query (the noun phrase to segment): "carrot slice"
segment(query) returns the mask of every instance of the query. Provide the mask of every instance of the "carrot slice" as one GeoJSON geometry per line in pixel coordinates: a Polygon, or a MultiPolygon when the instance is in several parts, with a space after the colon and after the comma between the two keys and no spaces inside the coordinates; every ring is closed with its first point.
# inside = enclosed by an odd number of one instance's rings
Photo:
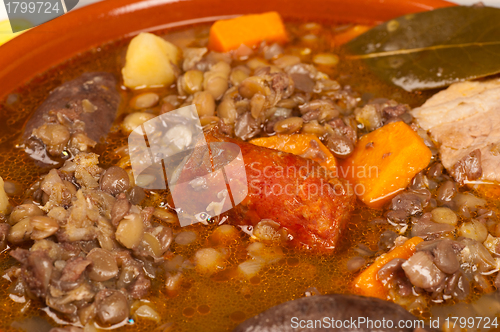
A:
{"type": "Polygon", "coordinates": [[[317,136],[309,134],[294,134],[292,135],[279,135],[268,137],[257,138],[250,141],[252,144],[302,156],[318,162],[322,166],[335,173],[337,164],[335,158],[328,148],[319,140],[317,136]],[[317,145],[322,153],[321,155],[307,155],[307,151],[311,146],[311,144],[317,145]]]}
{"type": "Polygon", "coordinates": [[[211,27],[209,37],[209,48],[214,51],[225,52],[236,49],[242,44],[251,47],[258,45],[261,41],[284,43],[288,41],[286,30],[280,15],[276,12],[269,12],[267,13],[241,16],[233,19],[223,20],[216,21],[211,27]]]}
{"type": "Polygon", "coordinates": [[[366,269],[359,275],[355,279],[353,284],[354,292],[360,295],[380,298],[385,300],[387,296],[388,290],[378,278],[378,271],[387,263],[396,258],[408,259],[416,252],[416,246],[424,240],[419,237],[414,237],[404,242],[402,245],[395,247],[389,252],[378,257],[373,264],[366,269]]]}
{"type": "Polygon", "coordinates": [[[429,164],[432,154],[430,150],[416,133],[403,121],[391,123],[361,137],[352,155],[348,158],[341,162],[339,175],[353,182],[355,191],[359,199],[371,208],[380,208],[400,192],[406,188],[414,176],[429,164]]]}
{"type": "Polygon", "coordinates": [[[367,31],[371,28],[371,26],[365,25],[355,25],[345,31],[334,36],[334,39],[335,45],[339,45],[339,46],[346,43],[367,31]]]}

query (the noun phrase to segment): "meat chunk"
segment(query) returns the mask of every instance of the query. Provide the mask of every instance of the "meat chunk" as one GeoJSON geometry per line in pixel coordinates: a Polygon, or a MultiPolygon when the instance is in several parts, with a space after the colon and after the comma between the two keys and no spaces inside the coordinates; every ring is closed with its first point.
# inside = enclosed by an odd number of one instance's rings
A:
{"type": "Polygon", "coordinates": [[[0,252],[4,250],[7,246],[7,244],[6,240],[10,229],[10,225],[2,222],[1,224],[0,222],[0,252]]]}
{"type": "Polygon", "coordinates": [[[26,125],[24,131],[24,138],[26,142],[26,152],[36,159],[48,164],[55,164],[54,157],[59,157],[62,151],[67,148],[77,151],[86,151],[88,146],[93,146],[108,133],[115,118],[120,101],[120,97],[116,87],[117,81],[111,73],[96,72],[98,73],[85,73],[76,79],[65,83],[53,90],[48,97],[35,112],[26,125]]]}
{"type": "MultiPolygon", "coordinates": [[[[192,179],[198,176],[202,176],[211,172],[211,159],[215,170],[224,168],[232,199],[235,203],[232,209],[225,206],[232,203],[229,199],[223,200],[218,208],[222,211],[227,211],[228,221],[236,225],[254,226],[263,219],[270,219],[280,224],[290,235],[295,245],[321,249],[330,249],[334,248],[349,217],[355,200],[351,187],[344,181],[335,177],[315,162],[295,155],[261,147],[236,139],[228,138],[214,132],[204,135],[210,147],[213,158],[206,158],[202,148],[193,154],[185,165],[177,183],[195,184],[192,179]],[[216,143],[233,143],[241,150],[246,176],[246,183],[240,183],[238,188],[249,189],[243,195],[235,190],[233,184],[244,179],[241,175],[242,171],[225,165],[224,161],[233,160],[235,151],[225,148],[219,148],[216,143]]],[[[207,197],[218,189],[206,183],[196,183],[197,188],[200,192],[196,204],[207,206],[207,210],[214,207],[207,197]],[[199,200],[208,199],[202,205],[199,200]]],[[[171,196],[182,195],[188,192],[188,188],[176,185],[171,196]]],[[[220,145],[227,148],[227,144],[220,145]]]]}
{"type": "Polygon", "coordinates": [[[445,168],[453,173],[454,168],[459,167],[468,160],[472,163],[470,171],[464,170],[463,174],[468,172],[472,178],[467,177],[469,181],[475,178],[491,181],[500,181],[500,79],[491,79],[493,80],[455,83],[448,88],[436,94],[420,107],[413,110],[412,114],[423,129],[428,130],[433,140],[438,144],[442,162],[445,168]],[[479,165],[474,164],[478,159],[479,165]]]}
{"type": "Polygon", "coordinates": [[[10,252],[10,255],[22,264],[22,277],[31,293],[38,297],[45,297],[52,273],[53,269],[53,262],[45,251],[38,251],[30,252],[27,250],[18,248],[10,252]]]}
{"type": "Polygon", "coordinates": [[[66,265],[62,271],[62,275],[60,280],[64,282],[76,282],[80,277],[87,267],[89,265],[93,262],[90,261],[81,257],[76,257],[69,260],[66,265]]]}

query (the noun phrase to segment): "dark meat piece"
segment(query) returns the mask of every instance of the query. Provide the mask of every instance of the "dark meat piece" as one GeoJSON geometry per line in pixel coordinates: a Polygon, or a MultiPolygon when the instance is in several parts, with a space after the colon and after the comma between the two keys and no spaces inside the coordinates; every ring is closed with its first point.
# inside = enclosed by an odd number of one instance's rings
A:
{"type": "Polygon", "coordinates": [[[453,241],[449,239],[444,239],[438,243],[436,247],[432,252],[434,256],[434,262],[439,269],[444,272],[448,274],[452,274],[459,270],[460,264],[457,255],[465,246],[457,242],[453,241]]]}
{"type": "Polygon", "coordinates": [[[481,159],[481,153],[480,149],[475,149],[468,155],[457,161],[450,172],[454,178],[458,183],[463,184],[467,181],[471,181],[476,180],[480,178],[482,174],[481,159]]]}
{"type": "Polygon", "coordinates": [[[146,195],[143,188],[136,186],[132,188],[127,192],[126,197],[130,202],[131,204],[138,205],[145,199],[146,195]]]}
{"type": "Polygon", "coordinates": [[[95,302],[97,307],[97,317],[100,323],[104,325],[111,325],[119,323],[128,318],[130,309],[126,297],[122,292],[114,290],[109,290],[101,290],[96,296],[95,302]]]}
{"type": "Polygon", "coordinates": [[[445,286],[444,293],[448,295],[452,295],[454,297],[459,300],[464,300],[469,295],[470,291],[470,282],[462,271],[458,271],[451,276],[447,281],[445,286]]]}
{"type": "Polygon", "coordinates": [[[394,247],[395,241],[395,240],[398,236],[398,234],[393,231],[389,230],[388,230],[381,234],[380,239],[378,243],[378,248],[381,250],[388,250],[394,247]]]}
{"type": "Polygon", "coordinates": [[[499,289],[500,287],[500,273],[498,274],[497,275],[494,282],[496,288],[499,289]]]}
{"type": "Polygon", "coordinates": [[[256,136],[261,130],[259,121],[252,117],[251,113],[247,112],[237,118],[235,125],[234,131],[236,136],[241,139],[244,140],[250,139],[256,136]]]}
{"type": "Polygon", "coordinates": [[[48,332],[83,332],[83,329],[82,329],[78,327],[72,326],[67,326],[69,327],[59,328],[53,328],[48,332]]]}
{"type": "Polygon", "coordinates": [[[394,274],[400,270],[402,265],[406,260],[401,258],[395,258],[390,261],[383,266],[378,272],[378,276],[380,280],[387,280],[391,278],[394,274]]]}
{"type": "Polygon", "coordinates": [[[3,223],[0,223],[0,251],[3,251],[7,246],[6,239],[9,232],[10,226],[9,224],[5,223],[1,222],[3,223]]]}
{"type": "Polygon", "coordinates": [[[40,154],[32,157],[49,164],[51,158],[44,154],[46,146],[50,155],[57,157],[68,142],[74,139],[76,148],[82,143],[90,146],[107,135],[115,118],[120,100],[120,96],[116,88],[117,82],[112,74],[101,72],[97,73],[85,73],[76,79],[65,83],[53,90],[49,96],[35,112],[26,125],[24,131],[24,138],[27,142],[27,152],[40,154]]]}
{"type": "Polygon", "coordinates": [[[413,193],[406,192],[396,196],[392,199],[391,208],[394,211],[403,211],[407,216],[414,215],[418,214],[422,212],[422,207],[420,197],[413,193]]]}
{"type": "Polygon", "coordinates": [[[18,248],[10,252],[10,255],[20,262],[22,265],[22,277],[28,287],[29,291],[38,297],[45,297],[53,269],[53,262],[45,251],[35,251],[31,252],[27,250],[18,248]]]}
{"type": "Polygon", "coordinates": [[[155,208],[153,207],[145,207],[140,213],[144,223],[145,227],[151,227],[151,222],[155,208]]]}
{"type": "Polygon", "coordinates": [[[77,257],[69,260],[62,271],[62,275],[60,279],[63,282],[74,282],[78,280],[89,264],[93,263],[89,260],[85,259],[81,257],[77,257]]]}
{"type": "Polygon", "coordinates": [[[337,117],[328,122],[328,123],[334,130],[337,134],[344,136],[351,140],[352,142],[356,142],[357,138],[357,131],[350,126],[345,123],[342,119],[337,117]]]}
{"type": "Polygon", "coordinates": [[[443,234],[452,232],[456,229],[453,225],[436,223],[430,220],[431,218],[430,213],[424,213],[421,217],[417,218],[412,218],[412,221],[414,224],[411,231],[411,237],[418,236],[429,240],[441,237],[443,234]]]}
{"type": "Polygon", "coordinates": [[[99,248],[95,248],[87,255],[87,259],[93,263],[89,268],[89,278],[95,281],[105,281],[115,277],[119,274],[119,269],[115,257],[111,253],[104,249],[99,248]]]}
{"type": "Polygon", "coordinates": [[[310,78],[310,76],[306,74],[298,73],[293,73],[289,75],[293,80],[296,89],[307,93],[313,92],[315,84],[314,80],[310,78]]]}
{"type": "Polygon", "coordinates": [[[160,225],[153,228],[153,227],[148,228],[146,232],[154,237],[158,240],[159,247],[155,250],[148,245],[142,245],[133,252],[136,257],[150,257],[157,261],[162,261],[162,255],[166,253],[170,246],[174,238],[174,236],[171,228],[160,225]]]}
{"type": "MultiPolygon", "coordinates": [[[[229,149],[216,149],[217,144],[225,146],[230,145],[213,142],[228,142],[237,145],[241,150],[244,163],[247,183],[238,183],[244,179],[239,177],[242,172],[238,169],[230,172],[232,177],[228,181],[249,189],[246,197],[239,192],[229,192],[234,197],[241,197],[236,206],[228,211],[229,223],[254,226],[263,219],[271,219],[286,229],[293,239],[294,244],[321,249],[333,249],[338,241],[352,210],[355,198],[352,189],[346,182],[329,174],[315,162],[295,155],[261,147],[235,139],[226,138],[212,132],[204,136],[211,147],[211,153],[214,157],[214,169],[221,169],[223,165],[217,164],[217,160],[234,160],[229,149]]],[[[194,154],[186,164],[177,183],[186,184],[175,186],[173,196],[189,192],[187,187],[193,178],[207,174],[211,168],[210,158],[204,158],[205,153],[194,154]]],[[[196,204],[207,206],[214,200],[207,194],[199,195],[201,200],[206,199],[206,204],[197,200],[196,204]]],[[[228,166],[224,168],[227,174],[228,166]]],[[[230,183],[230,189],[235,188],[230,183]]]]}
{"type": "Polygon", "coordinates": [[[404,104],[398,104],[395,106],[388,106],[383,108],[382,111],[385,117],[389,118],[393,117],[397,117],[409,111],[410,109],[408,105],[404,104]]]}
{"type": "Polygon", "coordinates": [[[28,263],[28,257],[30,253],[29,251],[24,249],[16,248],[17,249],[13,250],[9,253],[11,257],[12,257],[22,264],[25,265],[28,263]]]}
{"type": "Polygon", "coordinates": [[[104,172],[100,179],[100,186],[101,190],[108,193],[112,195],[117,195],[128,190],[130,185],[129,182],[129,177],[127,172],[123,169],[117,166],[111,166],[104,172]]]}
{"type": "Polygon", "coordinates": [[[114,254],[119,267],[121,267],[121,271],[117,281],[117,287],[127,289],[132,298],[140,298],[146,295],[151,285],[151,281],[144,276],[144,264],[132,258],[129,251],[125,250],[115,251],[114,254]]]}
{"type": "Polygon", "coordinates": [[[112,208],[111,213],[111,222],[113,226],[117,227],[119,223],[128,213],[131,206],[131,204],[124,193],[123,195],[123,193],[118,196],[116,201],[112,208]]]}
{"type": "Polygon", "coordinates": [[[436,178],[441,177],[441,176],[443,172],[443,165],[440,163],[434,163],[429,169],[427,173],[427,176],[432,178],[436,178]]]}
{"type": "Polygon", "coordinates": [[[397,286],[398,292],[401,296],[407,296],[411,294],[413,285],[409,281],[406,276],[402,268],[403,263],[407,260],[399,258],[395,258],[383,266],[378,272],[378,277],[384,284],[389,282],[396,286],[397,286]]]}
{"type": "Polygon", "coordinates": [[[436,197],[438,202],[443,205],[452,202],[452,198],[454,197],[457,192],[457,190],[455,182],[451,181],[447,181],[439,187],[437,193],[436,197]]]}
{"type": "MultiPolygon", "coordinates": [[[[244,332],[257,331],[262,332],[315,331],[349,331],[353,332],[370,331],[415,331],[411,328],[397,328],[399,321],[414,321],[412,326],[418,326],[417,318],[398,305],[390,302],[378,299],[352,295],[336,295],[315,296],[302,298],[281,304],[251,318],[239,325],[233,332],[244,332]],[[366,322],[368,321],[383,320],[392,321],[394,328],[376,328],[366,322]],[[337,321],[348,322],[350,326],[338,328],[325,324],[324,317],[331,317],[337,321]],[[322,327],[314,328],[314,321],[322,321],[322,327]],[[313,321],[313,326],[307,326],[307,321],[313,321]],[[300,330],[298,323],[303,319],[300,330]]],[[[421,327],[420,331],[427,331],[421,327]]],[[[331,323],[331,318],[326,320],[331,323]]]]}
{"type": "Polygon", "coordinates": [[[141,273],[133,284],[128,288],[130,296],[135,299],[139,299],[145,296],[151,286],[151,281],[145,277],[144,277],[141,273]]]}

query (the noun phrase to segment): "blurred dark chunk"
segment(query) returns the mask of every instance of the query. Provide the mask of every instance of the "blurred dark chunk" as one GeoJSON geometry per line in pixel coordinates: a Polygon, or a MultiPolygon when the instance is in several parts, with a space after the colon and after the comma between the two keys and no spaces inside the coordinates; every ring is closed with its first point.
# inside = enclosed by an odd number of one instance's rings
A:
{"type": "Polygon", "coordinates": [[[446,181],[439,187],[436,196],[437,201],[442,204],[448,202],[450,202],[457,192],[456,184],[452,181],[446,181]]]}
{"type": "Polygon", "coordinates": [[[411,232],[411,237],[418,236],[428,240],[439,238],[441,235],[452,232],[456,229],[453,225],[436,223],[431,220],[431,213],[425,213],[420,217],[416,217],[412,218],[413,226],[411,232]]]}
{"type": "Polygon", "coordinates": [[[308,74],[296,73],[295,73],[290,74],[290,75],[295,84],[295,89],[308,93],[313,92],[315,84],[314,80],[312,80],[308,74]]]}
{"type": "Polygon", "coordinates": [[[10,229],[10,225],[5,222],[1,222],[0,225],[0,252],[7,248],[7,244],[6,239],[10,229]]]}
{"type": "Polygon", "coordinates": [[[393,117],[397,117],[409,111],[410,109],[408,105],[404,104],[398,104],[395,106],[388,106],[383,108],[382,111],[385,117],[389,118],[393,117]]]}
{"type": "Polygon", "coordinates": [[[400,258],[395,258],[390,261],[381,268],[378,272],[378,276],[380,280],[388,280],[399,270],[401,270],[402,264],[407,260],[400,258]]]}
{"type": "Polygon", "coordinates": [[[105,326],[113,325],[119,323],[128,318],[129,314],[129,305],[126,296],[122,292],[113,290],[102,290],[97,294],[95,299],[97,308],[97,318],[99,322],[105,326]]]}
{"type": "MultiPolygon", "coordinates": [[[[128,213],[130,209],[131,205],[125,194],[121,193],[118,197],[111,210],[111,222],[113,226],[117,227],[119,223],[128,213]]],[[[138,189],[142,190],[141,188],[138,189]]],[[[133,187],[136,188],[138,187],[133,187]]]]}
{"type": "Polygon", "coordinates": [[[389,230],[386,230],[380,237],[380,239],[378,243],[378,248],[381,250],[387,250],[393,247],[395,239],[398,237],[398,234],[393,231],[389,230]]]}
{"type": "Polygon", "coordinates": [[[325,142],[327,147],[334,155],[336,157],[340,159],[345,159],[353,153],[354,149],[354,145],[352,141],[346,137],[341,135],[335,134],[331,134],[326,137],[325,142]]]}
{"type": "Polygon", "coordinates": [[[136,299],[139,299],[145,296],[151,286],[151,281],[143,276],[144,275],[139,275],[139,276],[135,282],[129,287],[129,292],[132,297],[136,299]]]}
{"type": "Polygon", "coordinates": [[[22,264],[22,277],[31,293],[38,297],[45,297],[53,269],[53,262],[49,257],[45,251],[35,251],[31,252],[24,249],[18,248],[10,252],[10,255],[22,264]]]}
{"type": "Polygon", "coordinates": [[[260,124],[257,120],[253,118],[250,112],[246,112],[238,117],[235,124],[234,130],[235,136],[243,140],[247,140],[252,138],[256,136],[260,131],[260,124]]]}
{"type": "Polygon", "coordinates": [[[129,178],[128,174],[125,170],[120,167],[116,166],[111,166],[103,173],[100,179],[100,189],[103,191],[108,193],[112,195],[116,195],[120,193],[124,192],[129,189],[129,178]]]}
{"type": "Polygon", "coordinates": [[[434,256],[434,261],[436,265],[439,269],[445,273],[452,274],[459,270],[460,264],[458,258],[453,246],[453,241],[449,239],[445,239],[440,241],[436,247],[432,252],[434,256]]]}
{"type": "Polygon", "coordinates": [[[481,152],[479,149],[475,149],[468,155],[459,160],[452,168],[450,172],[455,180],[462,185],[467,181],[471,181],[476,180],[480,178],[482,174],[481,159],[481,152]]]}
{"type": "Polygon", "coordinates": [[[78,280],[87,267],[87,266],[91,264],[91,261],[81,257],[77,257],[69,260],[66,264],[62,272],[62,275],[60,279],[63,282],[74,282],[78,280]]]}
{"type": "Polygon", "coordinates": [[[443,171],[443,165],[440,163],[434,163],[429,169],[426,175],[432,178],[437,178],[441,176],[443,171]]]}
{"type": "Polygon", "coordinates": [[[57,328],[53,328],[48,332],[81,332],[85,331],[81,328],[74,326],[67,326],[69,327],[57,328]]]}
{"type": "MultiPolygon", "coordinates": [[[[337,321],[350,321],[354,319],[356,321],[361,317],[372,320],[411,321],[415,321],[418,319],[400,306],[391,302],[369,297],[365,297],[353,295],[346,295],[334,294],[332,295],[321,295],[306,297],[283,303],[274,307],[247,320],[234,329],[233,332],[265,331],[280,332],[296,331],[290,324],[291,317],[300,317],[301,320],[308,320],[312,321],[321,320],[325,317],[331,317],[333,312],[337,321]]],[[[355,329],[336,329],[340,331],[372,332],[374,329],[362,324],[355,329]]],[[[326,329],[303,328],[302,331],[321,331],[326,329]]],[[[399,332],[413,331],[413,328],[400,328],[399,332]]],[[[377,329],[377,331],[389,331],[389,329],[377,329]]],[[[420,331],[427,331],[423,329],[420,331]]]]}
{"type": "Polygon", "coordinates": [[[346,264],[347,270],[351,272],[355,272],[359,270],[365,265],[366,265],[366,259],[360,256],[356,256],[352,258],[348,260],[348,261],[346,264]]]}
{"type": "Polygon", "coordinates": [[[146,195],[144,189],[140,187],[136,186],[132,188],[127,192],[127,197],[131,204],[135,205],[139,205],[146,197],[146,195]]]}
{"type": "Polygon", "coordinates": [[[391,202],[391,206],[390,208],[394,211],[403,211],[409,216],[415,215],[422,212],[422,206],[421,202],[420,197],[413,193],[406,192],[401,194],[400,194],[393,198],[391,202]]]}

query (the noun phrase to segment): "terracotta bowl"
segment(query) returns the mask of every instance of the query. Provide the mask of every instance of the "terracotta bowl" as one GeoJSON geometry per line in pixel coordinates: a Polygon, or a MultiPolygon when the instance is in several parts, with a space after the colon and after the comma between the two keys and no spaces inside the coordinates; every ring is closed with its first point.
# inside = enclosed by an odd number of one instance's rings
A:
{"type": "Polygon", "coordinates": [[[404,14],[424,11],[454,5],[442,0],[263,0],[241,1],[215,0],[107,0],[71,12],[50,22],[46,23],[31,30],[0,47],[0,99],[7,94],[36,75],[81,52],[117,38],[142,32],[203,21],[211,21],[220,17],[276,10],[288,19],[311,19],[319,21],[337,21],[367,23],[381,22],[404,14]]]}

